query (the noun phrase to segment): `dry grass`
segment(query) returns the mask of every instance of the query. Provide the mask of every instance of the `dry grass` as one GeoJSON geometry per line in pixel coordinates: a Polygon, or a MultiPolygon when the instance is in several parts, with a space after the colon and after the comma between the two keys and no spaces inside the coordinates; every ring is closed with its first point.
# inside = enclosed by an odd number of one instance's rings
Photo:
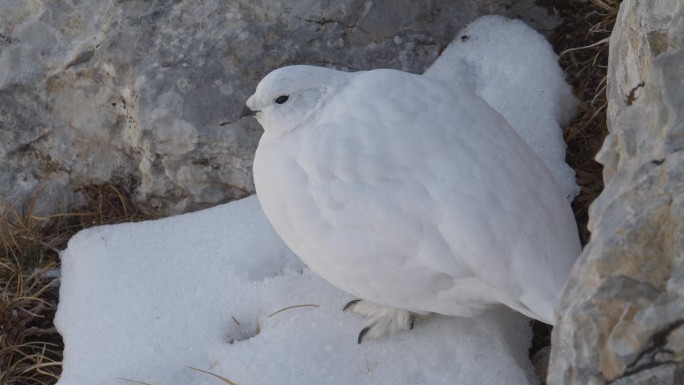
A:
{"type": "MultiPolygon", "coordinates": [[[[188,367],[188,369],[207,375],[224,383],[230,385],[238,385],[238,384],[224,377],[214,373],[204,370],[192,367],[188,367]]],[[[117,377],[117,379],[131,383],[142,385],[156,385],[149,383],[125,378],[117,377]]]]}
{"type": "Polygon", "coordinates": [[[607,134],[606,117],[606,82],[608,55],[608,39],[612,30],[621,0],[593,0],[585,4],[574,2],[567,2],[564,8],[556,9],[565,22],[556,31],[551,41],[560,57],[560,62],[576,95],[580,101],[576,118],[564,130],[564,136],[568,145],[566,161],[576,170],[578,184],[582,187],[580,193],[573,203],[582,242],[586,245],[590,236],[587,227],[589,206],[603,189],[602,166],[593,160],[607,134]]]}
{"type": "Polygon", "coordinates": [[[151,217],[150,215],[133,208],[129,195],[114,186],[86,186],[80,190],[87,202],[81,209],[74,212],[43,217],[34,214],[34,207],[42,197],[41,192],[36,193],[31,200],[20,205],[7,207],[0,215],[0,385],[33,385],[54,384],[60,375],[63,343],[53,324],[58,297],[59,250],[64,249],[71,236],[81,229],[97,225],[133,221],[151,217]]]}
{"type": "MultiPolygon", "coordinates": [[[[606,84],[608,53],[608,39],[612,30],[621,0],[593,0],[584,4],[562,1],[554,2],[559,6],[552,9],[565,21],[556,30],[550,40],[559,56],[560,63],[567,75],[567,79],[580,102],[575,119],[564,129],[564,139],[568,145],[566,159],[569,165],[576,171],[577,182],[582,188],[572,205],[576,218],[582,244],[586,244],[591,237],[587,227],[589,207],[603,189],[602,166],[594,160],[607,134],[606,115],[606,84]]],[[[530,357],[543,348],[550,345],[551,326],[535,321],[532,326],[534,335],[530,352],[530,357]]]]}
{"type": "Polygon", "coordinates": [[[203,373],[218,379],[220,380],[224,383],[230,385],[237,385],[236,383],[226,378],[208,371],[203,370],[191,367],[189,367],[189,368],[198,372],[203,373]]]}

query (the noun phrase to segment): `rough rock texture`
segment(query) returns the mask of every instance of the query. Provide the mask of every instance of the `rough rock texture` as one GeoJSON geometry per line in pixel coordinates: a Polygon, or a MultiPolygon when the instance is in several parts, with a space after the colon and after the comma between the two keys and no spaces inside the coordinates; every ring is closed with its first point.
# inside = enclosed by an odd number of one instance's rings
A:
{"type": "Polygon", "coordinates": [[[460,28],[479,15],[494,13],[521,18],[544,32],[553,29],[554,17],[528,0],[457,1],[371,0],[231,1],[71,1],[7,0],[0,2],[0,195],[7,204],[20,203],[22,198],[42,189],[44,198],[38,211],[49,212],[79,203],[74,187],[91,184],[111,183],[165,214],[193,210],[246,195],[253,191],[251,162],[260,132],[256,121],[237,119],[244,102],[260,78],[275,67],[298,63],[325,65],[351,70],[387,67],[422,73],[460,28]]]}
{"type": "Polygon", "coordinates": [[[606,188],[591,207],[589,227],[593,238],[577,262],[560,304],[562,317],[554,331],[549,384],[684,384],[684,17],[684,0],[635,1],[624,0],[610,43],[609,78],[609,134],[597,158],[605,167],[606,188]]]}

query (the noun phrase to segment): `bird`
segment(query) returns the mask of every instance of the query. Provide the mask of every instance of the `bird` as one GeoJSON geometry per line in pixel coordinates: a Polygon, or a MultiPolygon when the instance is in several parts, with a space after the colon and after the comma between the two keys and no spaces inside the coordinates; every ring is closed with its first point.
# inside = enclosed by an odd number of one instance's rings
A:
{"type": "Polygon", "coordinates": [[[318,276],[358,299],[344,306],[366,319],[357,342],[413,328],[415,316],[435,314],[472,318],[501,303],[531,318],[553,325],[556,319],[556,302],[581,249],[576,223],[569,203],[543,162],[498,112],[467,88],[423,76],[390,69],[349,72],[308,65],[295,65],[275,69],[263,78],[247,101],[241,115],[255,117],[264,130],[255,152],[253,174],[257,198],[270,223],[288,247],[318,276]]]}

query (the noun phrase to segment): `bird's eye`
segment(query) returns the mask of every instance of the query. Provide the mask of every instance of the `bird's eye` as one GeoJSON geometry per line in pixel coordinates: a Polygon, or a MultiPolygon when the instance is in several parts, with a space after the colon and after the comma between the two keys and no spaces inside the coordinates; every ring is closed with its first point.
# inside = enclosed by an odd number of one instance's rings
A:
{"type": "Polygon", "coordinates": [[[289,98],[289,96],[287,95],[281,95],[275,99],[275,103],[280,104],[284,104],[289,98]]]}

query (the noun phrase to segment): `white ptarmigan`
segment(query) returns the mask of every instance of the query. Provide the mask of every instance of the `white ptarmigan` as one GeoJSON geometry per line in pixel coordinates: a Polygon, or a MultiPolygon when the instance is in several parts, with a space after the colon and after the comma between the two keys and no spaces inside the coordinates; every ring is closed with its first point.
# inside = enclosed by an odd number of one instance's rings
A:
{"type": "Polygon", "coordinates": [[[313,66],[293,66],[277,69],[266,76],[249,99],[244,114],[254,115],[264,129],[254,160],[254,177],[257,195],[267,217],[287,245],[316,273],[337,287],[361,299],[350,308],[369,319],[358,338],[375,337],[413,327],[413,313],[473,316],[500,302],[532,318],[553,324],[556,300],[581,249],[573,215],[568,202],[544,164],[499,113],[467,88],[443,83],[435,79],[394,70],[378,70],[349,73],[313,66]]]}

